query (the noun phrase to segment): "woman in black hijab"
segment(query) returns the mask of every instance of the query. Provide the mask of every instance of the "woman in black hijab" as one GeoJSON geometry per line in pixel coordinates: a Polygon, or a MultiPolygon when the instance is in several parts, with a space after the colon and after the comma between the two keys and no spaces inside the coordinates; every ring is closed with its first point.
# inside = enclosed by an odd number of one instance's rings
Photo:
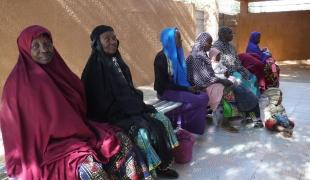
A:
{"type": "Polygon", "coordinates": [[[92,51],[82,75],[82,80],[85,84],[88,109],[88,117],[92,120],[114,124],[122,128],[132,139],[138,146],[145,156],[149,171],[154,172],[155,168],[158,175],[171,178],[178,178],[178,173],[168,167],[173,162],[172,149],[179,145],[171,124],[168,118],[162,114],[158,113],[153,106],[147,105],[143,102],[143,93],[135,88],[133,84],[130,70],[123,60],[118,50],[119,43],[112,27],[101,25],[95,28],[91,34],[92,51]]]}

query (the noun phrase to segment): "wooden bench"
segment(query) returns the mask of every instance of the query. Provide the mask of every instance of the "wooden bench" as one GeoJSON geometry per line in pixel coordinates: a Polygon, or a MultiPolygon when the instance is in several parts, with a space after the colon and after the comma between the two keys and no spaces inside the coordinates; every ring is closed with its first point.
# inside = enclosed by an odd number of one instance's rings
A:
{"type": "Polygon", "coordinates": [[[163,100],[159,100],[157,101],[153,104],[152,104],[156,109],[159,112],[166,113],[175,109],[181,106],[183,104],[180,102],[167,101],[163,100]]]}
{"type": "Polygon", "coordinates": [[[144,97],[144,102],[147,104],[153,105],[156,109],[156,110],[160,112],[165,113],[169,112],[181,106],[183,104],[180,102],[176,102],[163,100],[159,100],[156,93],[153,89],[153,87],[149,86],[142,86],[137,88],[143,91],[144,97]]]}

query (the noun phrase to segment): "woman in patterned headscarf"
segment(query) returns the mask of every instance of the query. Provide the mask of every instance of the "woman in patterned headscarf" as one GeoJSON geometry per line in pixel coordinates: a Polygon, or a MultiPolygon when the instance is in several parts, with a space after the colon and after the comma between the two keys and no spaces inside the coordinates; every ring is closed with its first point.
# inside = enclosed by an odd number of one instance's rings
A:
{"type": "MultiPolygon", "coordinates": [[[[188,79],[191,84],[205,90],[208,94],[209,98],[209,104],[213,112],[213,119],[215,122],[217,121],[216,114],[217,109],[221,101],[223,94],[224,86],[228,87],[232,85],[230,81],[226,79],[221,79],[215,76],[215,74],[212,68],[211,60],[206,53],[210,50],[212,43],[212,38],[210,34],[206,32],[202,32],[197,38],[191,52],[186,61],[188,68],[188,79]]],[[[225,121],[222,123],[222,127],[231,132],[238,132],[238,130],[229,124],[229,121],[225,121]]]]}
{"type": "Polygon", "coordinates": [[[232,30],[228,27],[220,27],[218,35],[219,35],[219,39],[213,44],[213,47],[217,49],[221,52],[221,58],[220,62],[225,66],[227,67],[227,70],[230,75],[232,75],[241,80],[243,86],[247,88],[253,92],[254,94],[259,95],[259,92],[256,83],[256,77],[252,74],[244,67],[242,66],[241,62],[238,57],[235,48],[228,42],[232,41],[233,37],[232,30]]]}

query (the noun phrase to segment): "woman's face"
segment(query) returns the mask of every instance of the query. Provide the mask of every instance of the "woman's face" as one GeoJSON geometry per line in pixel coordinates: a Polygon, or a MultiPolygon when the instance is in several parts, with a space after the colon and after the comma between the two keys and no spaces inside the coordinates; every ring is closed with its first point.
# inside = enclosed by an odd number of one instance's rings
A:
{"type": "Polygon", "coordinates": [[[182,40],[180,32],[177,30],[175,34],[175,37],[176,45],[179,49],[180,48],[182,47],[182,40]]]}
{"type": "Polygon", "coordinates": [[[117,49],[117,39],[115,33],[112,31],[107,31],[109,32],[102,33],[100,36],[100,42],[102,46],[104,52],[111,55],[116,53],[117,49]]]}
{"type": "Polygon", "coordinates": [[[224,38],[226,42],[229,42],[233,40],[233,33],[234,32],[230,31],[224,34],[224,38]]]}
{"type": "Polygon", "coordinates": [[[206,42],[203,47],[203,49],[205,52],[209,51],[212,45],[212,43],[213,39],[211,38],[209,38],[206,42]]]}
{"type": "Polygon", "coordinates": [[[51,40],[48,36],[44,35],[42,35],[32,40],[31,47],[31,53],[32,59],[36,62],[40,64],[47,64],[52,61],[52,60],[54,56],[54,51],[53,44],[51,40]]]}

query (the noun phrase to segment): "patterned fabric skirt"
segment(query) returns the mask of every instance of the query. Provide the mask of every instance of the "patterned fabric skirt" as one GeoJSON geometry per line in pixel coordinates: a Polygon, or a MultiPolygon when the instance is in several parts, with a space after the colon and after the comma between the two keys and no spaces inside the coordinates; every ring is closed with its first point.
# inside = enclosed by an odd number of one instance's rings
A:
{"type": "Polygon", "coordinates": [[[105,170],[104,171],[103,166],[101,163],[95,162],[92,156],[88,156],[80,166],[79,169],[79,176],[81,180],[93,180],[95,179],[100,180],[104,180],[109,179],[109,176],[105,170]]]}
{"type": "Polygon", "coordinates": [[[142,157],[140,153],[133,145],[128,137],[122,133],[118,133],[117,136],[121,145],[121,151],[114,156],[109,162],[108,164],[104,164],[96,162],[95,161],[92,156],[87,157],[87,158],[81,165],[79,169],[79,175],[81,180],[99,180],[97,179],[127,180],[132,179],[130,180],[147,179],[153,179],[146,166],[142,157]]]}
{"type": "MultiPolygon", "coordinates": [[[[147,131],[147,130],[141,128],[139,131],[135,141],[138,146],[143,153],[145,155],[149,171],[153,173],[154,174],[155,173],[155,169],[161,164],[161,160],[153,146],[151,144],[152,140],[151,142],[152,137],[150,137],[150,135],[147,131]]],[[[162,122],[166,130],[167,137],[168,141],[167,143],[169,147],[169,149],[173,149],[179,145],[177,138],[173,130],[172,124],[171,123],[168,117],[167,117],[162,113],[156,112],[158,113],[155,113],[151,114],[152,117],[162,122]]]]}
{"type": "Polygon", "coordinates": [[[138,136],[136,136],[136,138],[135,142],[140,149],[143,153],[146,159],[147,165],[150,172],[154,173],[156,168],[160,165],[161,161],[155,150],[151,144],[151,141],[149,137],[149,134],[146,129],[139,128],[138,136]]]}
{"type": "Polygon", "coordinates": [[[175,133],[174,132],[170,119],[165,115],[163,113],[157,112],[158,113],[153,113],[151,116],[156,119],[162,122],[162,123],[165,127],[168,137],[168,142],[167,142],[169,145],[170,149],[174,149],[175,147],[179,146],[179,142],[178,141],[175,133]]]}
{"type": "Polygon", "coordinates": [[[237,103],[232,89],[228,87],[229,88],[225,88],[224,91],[222,101],[221,103],[223,107],[223,112],[224,118],[244,117],[249,117],[253,119],[259,116],[258,115],[257,109],[252,110],[254,111],[248,112],[242,112],[238,110],[236,103],[237,103]]]}

